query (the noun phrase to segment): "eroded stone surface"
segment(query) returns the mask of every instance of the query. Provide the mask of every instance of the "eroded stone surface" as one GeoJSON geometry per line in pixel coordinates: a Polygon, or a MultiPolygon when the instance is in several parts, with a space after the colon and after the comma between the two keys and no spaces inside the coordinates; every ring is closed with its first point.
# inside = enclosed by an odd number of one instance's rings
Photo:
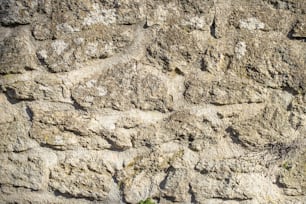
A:
{"type": "Polygon", "coordinates": [[[0,6],[0,199],[5,203],[137,203],[150,197],[157,203],[241,203],[245,204],[266,203],[302,203],[306,200],[305,169],[306,101],[305,38],[305,23],[306,3],[302,0],[260,0],[240,1],[236,0],[146,1],[118,0],[114,1],[2,0],[0,6]]]}

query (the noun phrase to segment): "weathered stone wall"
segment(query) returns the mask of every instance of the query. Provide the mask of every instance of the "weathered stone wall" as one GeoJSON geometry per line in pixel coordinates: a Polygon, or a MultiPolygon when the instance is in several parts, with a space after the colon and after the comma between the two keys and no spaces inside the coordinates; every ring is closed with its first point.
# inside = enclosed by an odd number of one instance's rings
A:
{"type": "Polygon", "coordinates": [[[184,203],[219,204],[306,203],[306,0],[298,0],[0,0],[0,203],[136,203],[150,197],[157,203],[184,203]]]}

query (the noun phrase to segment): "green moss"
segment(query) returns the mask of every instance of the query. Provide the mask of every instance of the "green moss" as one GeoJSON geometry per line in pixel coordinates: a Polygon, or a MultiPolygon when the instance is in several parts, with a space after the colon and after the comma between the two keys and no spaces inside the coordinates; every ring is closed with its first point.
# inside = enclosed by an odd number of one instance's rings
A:
{"type": "Polygon", "coordinates": [[[292,166],[288,161],[285,161],[282,165],[283,168],[287,170],[289,170],[293,167],[292,166]]]}
{"type": "Polygon", "coordinates": [[[155,202],[150,198],[145,199],[147,200],[141,201],[137,204],[155,204],[155,202]]]}

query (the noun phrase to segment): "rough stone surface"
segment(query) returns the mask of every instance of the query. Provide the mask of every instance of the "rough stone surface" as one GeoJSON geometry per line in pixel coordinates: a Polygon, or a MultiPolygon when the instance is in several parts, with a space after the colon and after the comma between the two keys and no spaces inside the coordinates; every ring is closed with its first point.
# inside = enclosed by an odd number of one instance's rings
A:
{"type": "Polygon", "coordinates": [[[0,0],[0,203],[137,203],[150,197],[155,203],[234,204],[254,204],[269,203],[302,204],[306,201],[306,0],[169,0],[136,0],[84,0],[80,1],[62,0],[0,0]]]}

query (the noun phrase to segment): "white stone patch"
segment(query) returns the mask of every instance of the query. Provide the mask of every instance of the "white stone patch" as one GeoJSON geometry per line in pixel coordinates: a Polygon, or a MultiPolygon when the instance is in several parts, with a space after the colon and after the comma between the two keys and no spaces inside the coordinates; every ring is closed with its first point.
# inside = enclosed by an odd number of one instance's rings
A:
{"type": "Polygon", "coordinates": [[[167,93],[173,97],[174,105],[177,109],[178,108],[184,105],[184,101],[183,94],[185,90],[185,86],[184,84],[185,78],[182,76],[178,75],[173,78],[168,77],[166,78],[162,78],[162,80],[166,82],[167,89],[167,93]]]}
{"type": "Polygon", "coordinates": [[[158,24],[162,24],[166,21],[169,11],[168,9],[162,6],[158,6],[158,7],[154,12],[154,13],[152,17],[148,17],[147,20],[147,25],[150,26],[158,24]]]}
{"type": "Polygon", "coordinates": [[[138,203],[139,200],[144,200],[149,196],[151,191],[152,191],[152,182],[150,178],[151,177],[148,177],[146,172],[142,171],[144,172],[141,172],[135,176],[134,175],[133,181],[133,185],[131,185],[127,192],[126,201],[130,203],[138,203]]]}
{"type": "Polygon", "coordinates": [[[107,150],[102,151],[98,154],[103,158],[103,162],[112,169],[109,170],[113,171],[116,170],[120,170],[123,168],[124,164],[128,164],[133,161],[139,152],[136,151],[138,150],[132,149],[122,152],[118,152],[107,150]]]}
{"type": "Polygon", "coordinates": [[[94,56],[97,52],[98,43],[96,42],[92,43],[94,42],[90,43],[88,43],[85,53],[89,56],[94,56]]]}
{"type": "Polygon", "coordinates": [[[199,155],[193,151],[189,150],[191,149],[186,148],[185,147],[184,152],[182,159],[186,165],[192,167],[196,165],[198,163],[199,159],[199,155]]]}
{"type": "Polygon", "coordinates": [[[272,181],[266,178],[263,174],[257,173],[249,173],[247,174],[237,174],[237,180],[242,189],[244,189],[244,192],[251,197],[264,198],[275,198],[280,197],[281,191],[276,185],[271,185],[272,181]]]}
{"type": "Polygon", "coordinates": [[[240,28],[244,28],[250,30],[258,30],[263,29],[265,28],[265,24],[257,19],[252,17],[253,18],[251,18],[240,20],[239,24],[240,28]]]}
{"type": "Polygon", "coordinates": [[[61,145],[64,144],[64,141],[62,137],[58,135],[56,135],[54,139],[54,143],[57,145],[61,145]]]}
{"type": "Polygon", "coordinates": [[[281,91],[276,91],[275,89],[275,95],[273,95],[271,99],[272,99],[272,103],[284,105],[283,106],[285,109],[288,105],[289,106],[292,101],[294,97],[293,95],[287,92],[281,91]]]}
{"type": "Polygon", "coordinates": [[[50,87],[48,87],[44,85],[39,85],[38,89],[42,91],[49,92],[53,91],[52,90],[52,88],[50,87]]]}
{"type": "Polygon", "coordinates": [[[37,52],[38,57],[41,59],[46,59],[48,55],[46,50],[41,50],[37,52]]]}
{"type": "Polygon", "coordinates": [[[108,92],[106,88],[102,86],[98,86],[97,88],[98,94],[98,96],[101,96],[99,97],[107,95],[108,92]]]}
{"type": "Polygon", "coordinates": [[[246,47],[246,43],[244,42],[239,42],[236,44],[235,51],[236,55],[238,59],[240,59],[245,56],[246,50],[247,52],[246,47]]]}
{"type": "Polygon", "coordinates": [[[103,86],[101,86],[97,85],[97,80],[89,80],[91,81],[87,81],[85,85],[87,87],[85,88],[90,88],[91,90],[91,88],[95,89],[97,97],[98,96],[104,96],[108,93],[107,89],[103,86]]]}
{"type": "Polygon", "coordinates": [[[56,27],[56,28],[58,31],[62,31],[66,33],[71,33],[80,31],[80,29],[78,28],[74,28],[70,25],[67,23],[61,23],[63,24],[58,24],[56,27]]]}
{"type": "Polygon", "coordinates": [[[203,116],[210,121],[213,125],[217,126],[221,126],[222,124],[222,120],[217,116],[218,111],[214,106],[206,105],[207,106],[199,107],[197,106],[190,109],[190,113],[195,115],[196,116],[200,117],[203,116]]]}
{"type": "Polygon", "coordinates": [[[207,24],[204,17],[202,17],[194,16],[187,20],[185,20],[181,23],[185,26],[189,26],[193,27],[198,30],[205,30],[205,27],[207,24]]]}
{"type": "Polygon", "coordinates": [[[62,40],[57,40],[53,42],[52,43],[51,45],[54,51],[55,51],[57,55],[61,55],[61,54],[68,46],[69,45],[62,40]]]}
{"type": "Polygon", "coordinates": [[[93,103],[94,99],[94,97],[92,96],[87,96],[84,98],[84,102],[85,101],[88,103],[93,103]]]}
{"type": "Polygon", "coordinates": [[[107,116],[101,116],[96,118],[89,123],[89,129],[91,129],[95,131],[99,131],[102,128],[109,130],[114,130],[116,127],[116,123],[120,117],[119,115],[109,115],[107,116]]]}
{"type": "Polygon", "coordinates": [[[116,124],[119,119],[126,118],[134,118],[142,122],[143,123],[148,123],[146,124],[154,123],[158,121],[162,120],[167,117],[168,117],[168,114],[164,114],[159,112],[153,111],[130,110],[130,111],[121,112],[120,114],[116,112],[108,115],[102,114],[104,115],[99,115],[92,119],[88,125],[89,129],[94,131],[97,132],[103,128],[109,130],[113,130],[116,128],[116,124]]]}
{"type": "Polygon", "coordinates": [[[84,38],[77,38],[73,40],[76,45],[80,45],[84,42],[84,38]]]}
{"type": "Polygon", "coordinates": [[[167,9],[166,9],[161,6],[159,6],[155,14],[157,18],[157,21],[160,22],[165,22],[167,18],[168,14],[167,9]]]}
{"type": "Polygon", "coordinates": [[[30,152],[32,153],[30,154],[37,155],[44,161],[46,167],[49,168],[56,166],[58,162],[58,158],[56,154],[54,152],[44,148],[40,148],[36,149],[32,149],[34,150],[30,152]]]}
{"type": "Polygon", "coordinates": [[[164,143],[160,145],[160,150],[163,154],[163,155],[176,153],[177,152],[181,150],[181,145],[175,142],[171,141],[170,142],[164,143]]]}
{"type": "Polygon", "coordinates": [[[285,107],[289,106],[292,101],[294,97],[293,95],[287,92],[282,92],[282,94],[280,94],[282,101],[285,106],[285,107]]]}
{"type": "Polygon", "coordinates": [[[12,110],[14,110],[12,106],[11,107],[11,103],[10,105],[7,100],[3,94],[1,94],[0,97],[0,109],[1,115],[0,120],[0,124],[2,123],[13,122],[15,119],[15,111],[12,110]]]}
{"type": "Polygon", "coordinates": [[[95,80],[91,80],[86,82],[86,86],[87,88],[91,88],[95,87],[97,81],[95,80]]]}
{"type": "Polygon", "coordinates": [[[126,116],[129,117],[136,118],[144,123],[154,123],[163,119],[169,115],[166,115],[159,112],[151,111],[144,111],[136,110],[132,110],[127,112],[126,111],[126,116]]]}
{"type": "Polygon", "coordinates": [[[104,45],[104,52],[107,53],[112,53],[114,49],[114,47],[113,42],[108,42],[108,43],[104,45]]]}
{"type": "Polygon", "coordinates": [[[101,23],[105,25],[109,25],[114,23],[116,22],[116,18],[115,9],[106,9],[108,10],[102,9],[100,8],[99,4],[93,4],[93,9],[87,17],[86,16],[83,22],[83,25],[87,25],[87,26],[101,23]]]}

